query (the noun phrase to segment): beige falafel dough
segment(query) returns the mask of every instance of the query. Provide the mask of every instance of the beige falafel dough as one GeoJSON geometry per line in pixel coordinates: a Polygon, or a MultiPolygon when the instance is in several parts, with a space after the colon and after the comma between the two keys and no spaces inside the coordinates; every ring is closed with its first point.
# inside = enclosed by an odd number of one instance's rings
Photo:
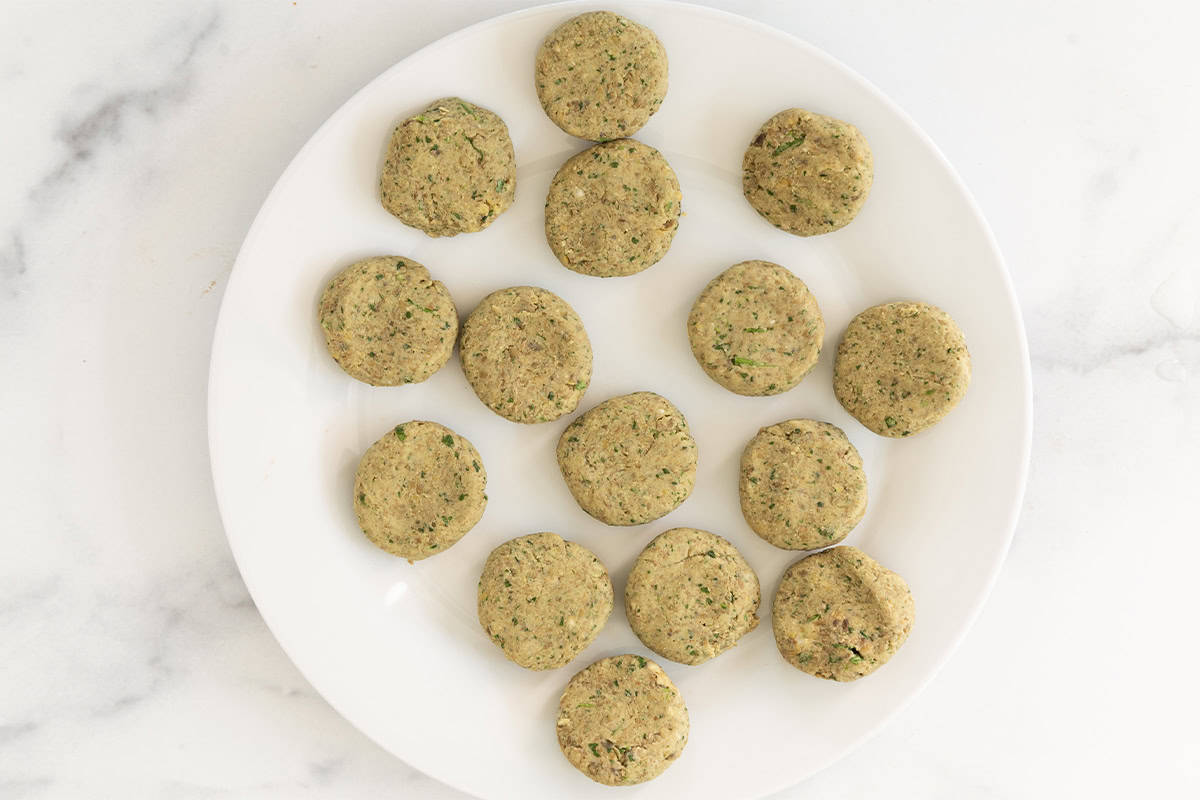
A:
{"type": "Polygon", "coordinates": [[[600,277],[628,276],[642,271],[661,260],[669,248],[678,227],[682,198],[676,175],[659,151],[630,138],[601,143],[572,157],[560,169],[550,185],[545,208],[545,230],[547,242],[559,261],[574,272],[600,277]]]}
{"type": "Polygon", "coordinates": [[[393,131],[380,180],[380,198],[384,207],[403,222],[434,237],[449,236],[483,230],[512,205],[515,193],[516,173],[514,149],[506,125],[494,112],[456,97],[436,100],[420,113],[401,122],[393,131]]]}
{"type": "Polygon", "coordinates": [[[391,386],[424,381],[444,365],[452,353],[458,330],[457,310],[445,286],[432,278],[425,267],[410,259],[387,256],[366,259],[352,264],[332,279],[320,299],[318,316],[328,351],[343,370],[356,379],[377,386],[391,386]]]}
{"type": "Polygon", "coordinates": [[[557,448],[557,460],[566,484],[581,508],[595,518],[610,525],[638,525],[660,518],[680,505],[690,494],[694,486],[697,466],[697,448],[683,414],[665,398],[652,392],[639,392],[612,398],[594,407],[573,421],[562,433],[557,448]]]}
{"type": "Polygon", "coordinates": [[[894,302],[875,306],[863,311],[851,321],[838,347],[834,370],[834,391],[841,405],[862,424],[879,435],[896,438],[909,436],[934,425],[946,416],[965,395],[970,381],[971,364],[964,334],[948,314],[935,306],[914,302],[894,302]]]}
{"type": "Polygon", "coordinates": [[[864,516],[867,505],[867,486],[861,458],[842,430],[830,423],[807,419],[793,419],[762,428],[747,445],[742,454],[739,490],[742,512],[749,526],[763,539],[780,548],[796,550],[818,549],[842,541],[864,516]]]}
{"type": "Polygon", "coordinates": [[[757,626],[760,591],[758,578],[744,558],[730,542],[709,532],[688,528],[674,528],[661,534],[651,541],[637,558],[626,584],[625,607],[630,626],[642,642],[657,654],[674,661],[693,665],[705,662],[737,644],[739,639],[757,626]]]}
{"type": "Polygon", "coordinates": [[[372,445],[360,460],[355,477],[354,506],[360,528],[373,543],[387,552],[414,561],[443,552],[465,535],[480,519],[486,506],[486,474],[479,454],[469,441],[436,422],[411,421],[396,426],[372,445]]]}
{"type": "Polygon", "coordinates": [[[862,210],[873,181],[873,161],[871,151],[864,137],[853,124],[797,108],[780,111],[761,127],[746,150],[743,161],[743,191],[751,206],[775,227],[797,235],[808,236],[834,231],[848,224],[862,210]]]}
{"type": "Polygon", "coordinates": [[[609,11],[583,13],[568,20],[549,34],[539,49],[535,64],[535,83],[539,99],[548,117],[565,132],[581,138],[600,141],[631,135],[645,124],[661,105],[667,89],[668,67],[666,51],[654,33],[644,26],[609,11]]]}
{"type": "Polygon", "coordinates": [[[774,600],[772,611],[773,630],[780,653],[793,666],[814,676],[841,681],[855,680],[871,673],[887,662],[907,639],[914,620],[913,600],[908,585],[899,575],[883,567],[856,547],[837,546],[803,558],[789,567],[782,579],[774,600]]]}
{"type": "Polygon", "coordinates": [[[497,644],[508,658],[523,667],[534,670],[554,669],[569,663],[593,641],[603,627],[613,609],[613,587],[605,567],[592,552],[553,533],[545,532],[512,539],[496,547],[488,557],[478,584],[477,605],[480,624],[493,642],[497,644]]]}
{"type": "Polygon", "coordinates": [[[822,348],[825,325],[819,306],[804,282],[782,266],[770,262],[754,260],[735,264],[710,281],[694,303],[687,321],[689,342],[697,362],[714,381],[739,395],[760,396],[782,393],[796,386],[816,365],[822,348]]]}
{"type": "Polygon", "coordinates": [[[688,712],[681,694],[660,666],[653,661],[637,655],[627,654],[599,660],[576,674],[569,682],[560,700],[556,728],[560,749],[571,764],[594,781],[611,786],[637,784],[657,777],[679,758],[687,742],[689,730],[688,712]]]}
{"type": "Polygon", "coordinates": [[[912,594],[905,580],[856,547],[841,545],[799,560],[787,569],[776,593],[770,616],[780,654],[794,667],[817,677],[835,680],[857,680],[883,666],[905,642],[912,628],[913,614],[912,594]]]}
{"type": "Polygon", "coordinates": [[[519,286],[496,291],[484,298],[463,324],[460,355],[465,376],[480,400],[499,415],[518,423],[534,423],[554,420],[576,409],[590,381],[592,366],[592,349],[581,319],[566,301],[545,289],[529,286],[519,286]]]}

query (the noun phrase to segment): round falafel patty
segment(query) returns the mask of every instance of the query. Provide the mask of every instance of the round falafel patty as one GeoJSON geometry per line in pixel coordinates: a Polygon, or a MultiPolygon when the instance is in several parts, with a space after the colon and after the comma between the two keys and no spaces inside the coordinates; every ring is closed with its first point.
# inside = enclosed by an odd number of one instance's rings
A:
{"type": "Polygon", "coordinates": [[[649,391],[613,397],[586,412],[564,429],[557,447],[557,460],[566,484],[581,508],[595,518],[610,525],[638,525],[658,519],[679,506],[690,494],[695,482],[697,463],[696,444],[681,412],[664,397],[649,391]]]}
{"type": "Polygon", "coordinates": [[[477,601],[479,622],[489,637],[514,663],[532,670],[554,669],[569,663],[593,641],[603,627],[613,609],[613,588],[606,569],[592,552],[553,533],[545,532],[512,539],[496,547],[488,557],[479,581],[477,601]]]}
{"type": "Polygon", "coordinates": [[[380,198],[384,208],[403,222],[434,237],[449,236],[483,230],[512,205],[515,193],[516,173],[514,149],[506,124],[494,112],[456,97],[448,97],[435,101],[422,112],[401,122],[392,134],[380,179],[380,198]]]}
{"type": "Polygon", "coordinates": [[[873,672],[889,660],[906,640],[913,625],[914,609],[911,592],[903,579],[854,547],[837,546],[800,559],[785,572],[774,599],[772,617],[775,639],[781,655],[796,668],[818,677],[840,681],[855,680],[873,672]]]}
{"type": "Polygon", "coordinates": [[[720,385],[740,395],[759,396],[779,394],[796,386],[816,365],[822,348],[825,325],[819,306],[805,283],[784,267],[770,262],[754,260],[734,265],[710,281],[694,303],[688,318],[688,335],[693,355],[708,375],[720,385]]]}
{"type": "Polygon", "coordinates": [[[971,364],[964,334],[948,314],[935,306],[914,302],[895,302],[875,306],[862,312],[851,321],[838,347],[834,368],[834,391],[841,405],[862,424],[879,435],[896,438],[906,437],[932,426],[943,419],[965,395],[970,381],[971,364]]]}
{"type": "Polygon", "coordinates": [[[603,141],[631,135],[645,124],[661,105],[667,89],[668,65],[665,49],[653,32],[644,26],[609,11],[583,13],[568,20],[549,34],[539,49],[535,64],[535,83],[539,99],[548,117],[567,134],[594,141],[603,141]]]}
{"type": "Polygon", "coordinates": [[[677,662],[693,665],[703,663],[736,645],[739,639],[758,625],[757,611],[760,603],[759,579],[744,558],[729,541],[711,533],[690,528],[674,528],[661,534],[651,541],[637,558],[626,584],[625,597],[626,614],[631,627],[642,642],[657,654],[677,662]]]}
{"type": "Polygon", "coordinates": [[[632,785],[657,777],[680,756],[687,742],[689,727],[688,712],[681,694],[659,665],[641,656],[627,654],[598,660],[571,678],[560,700],[556,729],[560,749],[571,764],[592,780],[607,785],[632,785]]]}
{"type": "Polygon", "coordinates": [[[480,400],[496,413],[514,422],[533,423],[549,421],[575,411],[591,379],[592,349],[581,319],[567,301],[544,289],[527,285],[496,291],[484,298],[463,324],[460,355],[465,376],[480,400]]]}
{"type": "Polygon", "coordinates": [[[867,485],[862,459],[842,430],[830,423],[808,419],[793,419],[762,428],[747,445],[742,453],[739,489],[742,512],[749,526],[764,540],[782,549],[803,550],[819,549],[842,541],[864,516],[867,505],[867,485]]]}
{"type": "Polygon", "coordinates": [[[355,477],[354,506],[359,525],[369,540],[387,552],[414,561],[443,552],[464,536],[480,520],[486,505],[486,474],[479,454],[469,441],[436,422],[411,421],[396,426],[372,445],[360,460],[355,477]]]}
{"type": "Polygon", "coordinates": [[[750,205],[775,227],[800,236],[810,236],[837,230],[852,221],[864,205],[873,181],[873,157],[865,138],[853,124],[793,107],[780,112],[764,123],[745,152],[743,163],[743,191],[750,205]]]}
{"type": "Polygon", "coordinates": [[[457,310],[445,286],[432,278],[426,268],[413,260],[392,256],[365,259],[352,264],[333,278],[319,301],[319,319],[328,351],[343,370],[356,379],[375,386],[392,386],[425,381],[444,365],[451,356],[458,330],[457,310]]]}
{"type": "Polygon", "coordinates": [[[633,139],[621,139],[598,144],[572,157],[559,169],[550,186],[545,207],[545,231],[548,244],[562,265],[578,273],[600,277],[628,276],[643,271],[662,259],[669,248],[678,227],[682,198],[676,175],[660,152],[633,139]]]}

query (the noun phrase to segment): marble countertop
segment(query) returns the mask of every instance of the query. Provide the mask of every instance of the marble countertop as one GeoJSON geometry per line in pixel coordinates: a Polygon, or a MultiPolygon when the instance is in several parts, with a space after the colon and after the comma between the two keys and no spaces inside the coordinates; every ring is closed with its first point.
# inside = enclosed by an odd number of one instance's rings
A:
{"type": "MultiPolygon", "coordinates": [[[[0,11],[0,363],[0,643],[0,797],[463,797],[392,758],[344,721],[309,687],[269,634],[245,590],[222,533],[206,461],[205,394],[211,331],[239,243],[275,178],[312,132],[351,92],[422,44],[526,2],[79,2],[15,0],[0,11]]],[[[1200,478],[1200,80],[1193,39],[1200,13],[1188,4],[1012,0],[830,3],[727,1],[710,3],[790,31],[828,51],[883,88],[936,140],[976,195],[1005,252],[1026,318],[1034,370],[1035,438],[1027,499],[1009,558],[977,625],[935,681],[888,727],[840,763],[777,798],[1116,796],[1173,792],[1200,785],[1199,689],[1191,677],[1200,649],[1193,633],[1200,530],[1195,504],[1200,478]]]]}

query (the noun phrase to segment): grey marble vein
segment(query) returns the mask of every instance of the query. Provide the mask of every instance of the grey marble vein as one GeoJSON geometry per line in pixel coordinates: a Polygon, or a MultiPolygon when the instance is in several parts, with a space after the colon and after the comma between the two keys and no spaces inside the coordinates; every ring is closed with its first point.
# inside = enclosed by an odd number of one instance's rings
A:
{"type": "Polygon", "coordinates": [[[326,783],[337,776],[344,766],[345,758],[336,757],[313,762],[309,766],[309,771],[315,780],[321,783],[326,783]]]}
{"type": "Polygon", "coordinates": [[[38,726],[35,722],[21,722],[23,723],[0,724],[0,746],[13,740],[30,734],[37,730],[38,726]]]}
{"type": "Polygon", "coordinates": [[[0,273],[10,280],[14,280],[26,273],[27,269],[25,258],[25,248],[23,239],[18,232],[12,231],[9,237],[9,241],[0,252],[0,273]]]}
{"type": "Polygon", "coordinates": [[[42,214],[52,211],[52,205],[63,189],[71,184],[83,168],[106,146],[121,142],[122,130],[131,114],[138,112],[152,118],[160,114],[164,107],[180,103],[188,98],[193,88],[197,56],[212,39],[220,26],[221,14],[215,9],[189,39],[180,56],[159,81],[145,88],[112,91],[80,119],[62,122],[57,138],[66,148],[65,155],[28,191],[26,212],[6,235],[7,241],[0,249],[0,298],[15,299],[27,289],[29,266],[26,229],[33,227],[42,214]]]}
{"type": "Polygon", "coordinates": [[[39,777],[35,778],[7,780],[0,779],[0,796],[8,800],[23,800],[27,798],[45,796],[45,791],[53,785],[53,779],[49,777],[39,777]]]}
{"type": "Polygon", "coordinates": [[[67,148],[66,156],[30,192],[29,198],[37,204],[51,199],[59,187],[73,179],[76,171],[94,156],[101,145],[120,141],[123,125],[131,113],[139,111],[149,117],[156,117],[165,105],[182,102],[190,96],[195,76],[192,68],[198,54],[219,28],[220,16],[214,11],[205,23],[191,37],[181,56],[160,81],[148,87],[114,92],[76,122],[64,122],[57,137],[67,148]]]}
{"type": "Polygon", "coordinates": [[[10,587],[8,592],[0,595],[0,619],[8,615],[13,615],[26,612],[30,606],[40,603],[52,597],[61,585],[61,578],[55,574],[41,579],[15,590],[10,587]]]}
{"type": "MultiPolygon", "coordinates": [[[[11,230],[7,236],[8,241],[0,247],[0,301],[8,300],[13,301],[20,295],[28,269],[24,239],[18,230],[11,230]]],[[[0,320],[0,331],[8,326],[0,320]]]]}
{"type": "Polygon", "coordinates": [[[95,718],[103,718],[121,713],[133,707],[146,700],[153,690],[142,693],[122,695],[106,703],[92,711],[91,716],[95,718]]]}
{"type": "Polygon", "coordinates": [[[1111,347],[1107,347],[1093,353],[1082,353],[1073,357],[1066,356],[1060,349],[1049,353],[1040,353],[1034,350],[1031,355],[1031,362],[1035,368],[1066,370],[1081,376],[1086,375],[1124,358],[1137,357],[1178,345],[1190,345],[1200,343],[1200,332],[1176,331],[1162,331],[1152,336],[1126,341],[1111,347]]]}

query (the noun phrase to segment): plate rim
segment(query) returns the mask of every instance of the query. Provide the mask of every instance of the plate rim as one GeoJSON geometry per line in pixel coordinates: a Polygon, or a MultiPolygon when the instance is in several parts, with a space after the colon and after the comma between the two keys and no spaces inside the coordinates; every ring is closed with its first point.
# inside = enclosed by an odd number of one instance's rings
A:
{"type": "MultiPolygon", "coordinates": [[[[1032,443],[1033,420],[1032,373],[1026,327],[1009,268],[993,231],[971,190],[934,140],[899,105],[873,83],[834,56],[793,33],[738,13],[679,0],[621,0],[622,5],[674,9],[751,29],[759,34],[781,39],[845,74],[891,113],[929,149],[966,201],[967,210],[980,226],[986,245],[1000,267],[1004,301],[1015,322],[1021,381],[1019,468],[1013,501],[1004,522],[1005,536],[997,557],[949,643],[927,674],[886,713],[837,753],[809,767],[790,781],[770,787],[760,797],[796,786],[849,755],[880,732],[924,690],[961,646],[995,587],[1013,542],[1027,489],[1032,443]]],[[[593,0],[566,0],[527,7],[484,19],[424,44],[369,79],[328,115],[291,158],[255,214],[240,245],[224,290],[210,345],[210,359],[206,385],[206,437],[210,477],[224,533],[240,575],[264,624],[297,671],[338,715],[376,745],[411,768],[469,796],[477,796],[452,776],[436,775],[380,743],[347,714],[310,676],[280,635],[260,600],[260,589],[244,568],[235,536],[231,536],[227,518],[228,501],[224,496],[217,474],[218,451],[222,450],[214,433],[220,413],[216,407],[214,385],[218,383],[218,360],[226,346],[228,311],[226,300],[246,270],[240,267],[251,245],[261,233],[262,223],[292,181],[305,155],[319,143],[347,110],[356,106],[375,82],[426,51],[526,16],[535,16],[551,10],[598,10],[604,5],[593,0]]]]}

